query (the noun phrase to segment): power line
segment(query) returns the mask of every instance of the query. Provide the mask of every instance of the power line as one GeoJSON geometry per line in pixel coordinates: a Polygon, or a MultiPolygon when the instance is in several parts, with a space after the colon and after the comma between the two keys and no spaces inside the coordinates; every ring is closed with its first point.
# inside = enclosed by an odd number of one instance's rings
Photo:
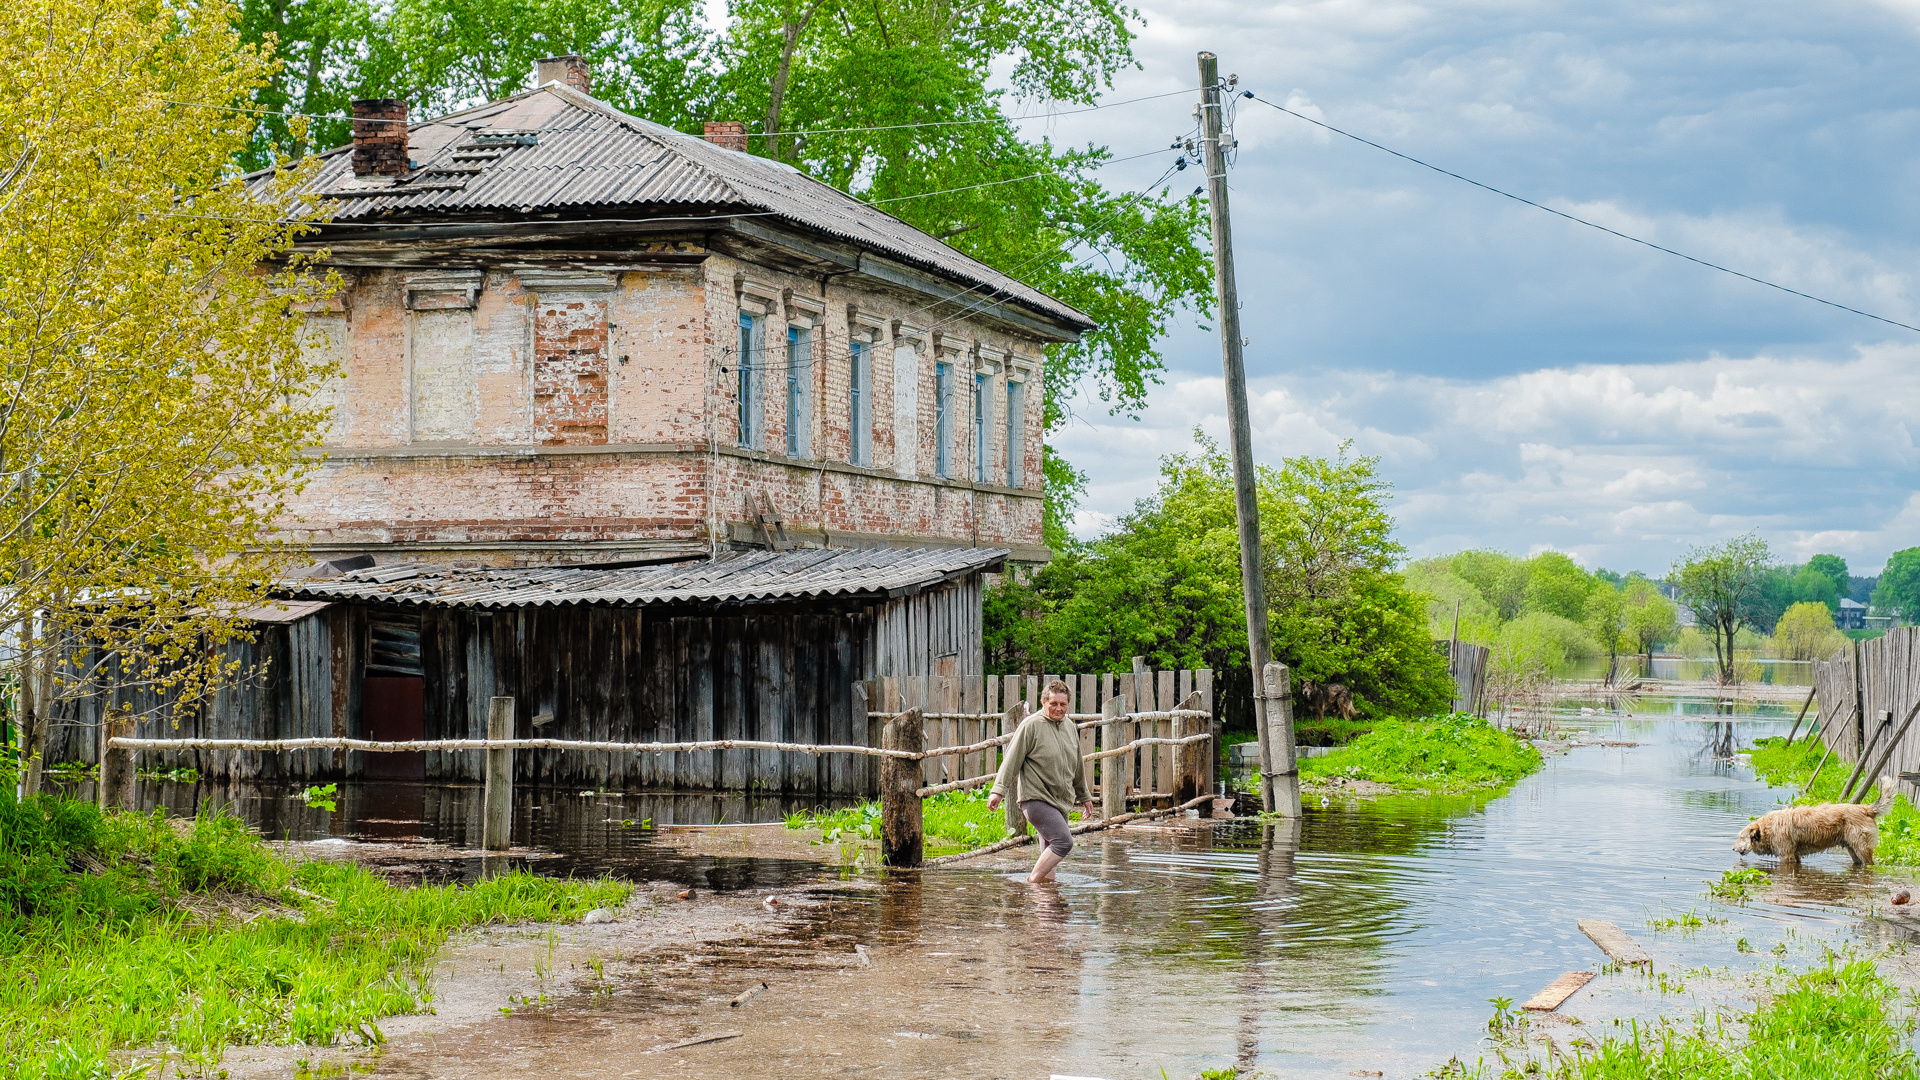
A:
{"type": "Polygon", "coordinates": [[[1890,325],[1920,333],[1920,327],[1875,314],[1749,274],[1679,251],[1537,202],[1430,163],[1260,97],[1250,90],[1242,91],[1242,95],[1326,130],[1451,178],[1564,219],[1681,259],[1795,296],[1890,325]]]}

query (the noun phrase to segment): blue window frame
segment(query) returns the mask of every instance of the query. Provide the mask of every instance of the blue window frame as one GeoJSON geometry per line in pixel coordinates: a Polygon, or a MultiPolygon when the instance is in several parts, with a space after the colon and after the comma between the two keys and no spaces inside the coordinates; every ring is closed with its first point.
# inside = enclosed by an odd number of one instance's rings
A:
{"type": "Polygon", "coordinates": [[[952,478],[953,473],[952,466],[952,364],[941,362],[935,364],[935,401],[936,475],[942,478],[952,478]]]}

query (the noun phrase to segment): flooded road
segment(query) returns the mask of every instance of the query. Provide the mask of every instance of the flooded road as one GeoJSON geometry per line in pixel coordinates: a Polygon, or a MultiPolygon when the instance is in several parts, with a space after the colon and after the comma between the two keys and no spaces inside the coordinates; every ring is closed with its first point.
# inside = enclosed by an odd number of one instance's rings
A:
{"type": "MultiPolygon", "coordinates": [[[[1570,749],[1500,798],[1311,803],[1302,822],[1169,823],[1083,837],[1054,889],[1032,889],[1019,880],[1031,855],[1015,852],[949,868],[888,876],[836,865],[832,848],[798,853],[785,830],[709,833],[695,852],[621,823],[637,813],[643,797],[545,794],[522,807],[529,864],[541,872],[595,872],[781,895],[785,914],[778,927],[661,948],[606,946],[604,981],[592,992],[558,992],[545,1004],[431,1037],[395,1039],[375,1064],[375,1075],[455,1077],[804,1077],[876,1074],[970,1077],[1184,1077],[1230,1065],[1281,1077],[1418,1076],[1453,1057],[1478,1058],[1495,997],[1523,1001],[1565,971],[1601,971],[1604,957],[1575,927],[1577,919],[1611,919],[1655,956],[1654,974],[1606,972],[1569,1000],[1545,1027],[1561,1050],[1621,1017],[1684,1016],[1717,1003],[1747,1008],[1742,972],[1815,963],[1823,946],[1871,937],[1851,907],[1872,879],[1836,851],[1813,858],[1744,907],[1710,903],[1705,885],[1742,861],[1729,848],[1739,827],[1780,800],[1725,751],[1791,723],[1787,710],[1761,705],[1730,721],[1647,701],[1646,716],[1564,715],[1561,724],[1608,743],[1570,749]],[[737,1008],[728,1001],[763,981],[768,988],[737,1008]],[[1700,915],[1697,927],[1650,925],[1700,915]],[[719,1041],[659,1049],[717,1034],[719,1041]]],[[[308,808],[268,798],[250,810],[273,833],[299,839],[388,828],[458,846],[466,814],[456,793],[412,816],[370,820],[364,808],[314,820],[308,808]]]]}

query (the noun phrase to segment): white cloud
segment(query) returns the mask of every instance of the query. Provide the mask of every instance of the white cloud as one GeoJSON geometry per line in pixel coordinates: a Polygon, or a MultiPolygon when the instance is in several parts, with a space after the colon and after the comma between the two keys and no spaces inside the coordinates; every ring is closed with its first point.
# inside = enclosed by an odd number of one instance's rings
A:
{"type": "MultiPolygon", "coordinates": [[[[1867,568],[1890,551],[1920,543],[1920,496],[1912,493],[1919,458],[1903,414],[1920,395],[1920,346],[1870,348],[1842,361],[1779,355],[1648,365],[1600,365],[1544,369],[1480,380],[1328,372],[1252,380],[1250,399],[1256,457],[1266,461],[1299,454],[1331,454],[1348,439],[1356,452],[1380,457],[1383,476],[1394,484],[1401,539],[1416,556],[1477,545],[1524,552],[1548,546],[1617,568],[1663,569],[1689,546],[1756,528],[1791,559],[1829,550],[1867,568]]],[[[1089,499],[1077,528],[1090,536],[1155,489],[1159,457],[1189,449],[1195,426],[1225,444],[1223,384],[1217,377],[1183,377],[1158,390],[1140,421],[1082,417],[1057,440],[1062,451],[1091,476],[1089,499]]]]}

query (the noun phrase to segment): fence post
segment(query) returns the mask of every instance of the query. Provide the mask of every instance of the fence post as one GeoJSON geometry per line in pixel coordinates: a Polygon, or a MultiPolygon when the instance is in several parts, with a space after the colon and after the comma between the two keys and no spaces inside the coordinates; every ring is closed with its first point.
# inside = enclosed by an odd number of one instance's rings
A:
{"type": "MultiPolygon", "coordinates": [[[[1194,799],[1202,794],[1206,776],[1205,755],[1211,748],[1211,740],[1175,746],[1174,762],[1173,805],[1178,806],[1194,799]]],[[[1184,738],[1200,734],[1210,728],[1210,722],[1191,716],[1175,716],[1172,728],[1174,738],[1184,738]]],[[[1177,708],[1182,711],[1200,711],[1202,697],[1197,691],[1189,694],[1177,708]]],[[[1211,803],[1207,802],[1199,807],[1199,817],[1212,817],[1211,803]]]]}
{"type": "MultiPolygon", "coordinates": [[[[1103,818],[1113,818],[1125,813],[1126,805],[1127,775],[1131,773],[1131,754],[1104,757],[1100,759],[1100,769],[1103,818]]],[[[1124,697],[1117,693],[1105,699],[1101,711],[1102,721],[1114,721],[1101,724],[1101,751],[1112,750],[1116,745],[1116,734],[1122,725],[1115,719],[1126,714],[1127,703],[1124,697]]]]}
{"type": "Polygon", "coordinates": [[[1298,769],[1292,737],[1293,727],[1291,712],[1290,675],[1287,665],[1271,661],[1264,667],[1263,676],[1267,698],[1264,721],[1267,725],[1269,762],[1270,773],[1262,780],[1272,791],[1273,798],[1269,801],[1277,813],[1288,814],[1291,808],[1299,806],[1299,782],[1298,769]]]}
{"type": "MultiPolygon", "coordinates": [[[[922,801],[918,793],[922,779],[922,761],[888,756],[881,759],[882,843],[882,864],[893,868],[919,868],[923,860],[923,834],[922,801]]],[[[882,732],[882,748],[917,753],[925,750],[922,709],[915,707],[897,715],[887,722],[882,732]]]]}
{"type": "MultiPolygon", "coordinates": [[[[491,748],[486,751],[485,786],[483,808],[483,850],[502,851],[509,849],[512,812],[513,750],[509,748],[491,748]]],[[[496,696],[489,699],[487,738],[491,740],[504,740],[514,738],[514,697],[496,696]]]]}
{"type": "Polygon", "coordinates": [[[96,788],[98,805],[103,810],[111,809],[120,810],[130,809],[133,773],[133,751],[110,746],[110,739],[131,735],[133,721],[123,715],[117,715],[109,708],[102,720],[99,742],[99,781],[96,788]]]}
{"type": "MultiPolygon", "coordinates": [[[[1019,805],[1021,794],[1018,788],[1018,776],[1011,778],[1004,791],[1006,828],[1010,836],[1026,836],[1028,829],[1028,823],[1019,805]]],[[[1003,714],[1002,735],[1012,735],[1028,714],[1027,703],[1023,701],[1009,705],[1003,714]]]]}

